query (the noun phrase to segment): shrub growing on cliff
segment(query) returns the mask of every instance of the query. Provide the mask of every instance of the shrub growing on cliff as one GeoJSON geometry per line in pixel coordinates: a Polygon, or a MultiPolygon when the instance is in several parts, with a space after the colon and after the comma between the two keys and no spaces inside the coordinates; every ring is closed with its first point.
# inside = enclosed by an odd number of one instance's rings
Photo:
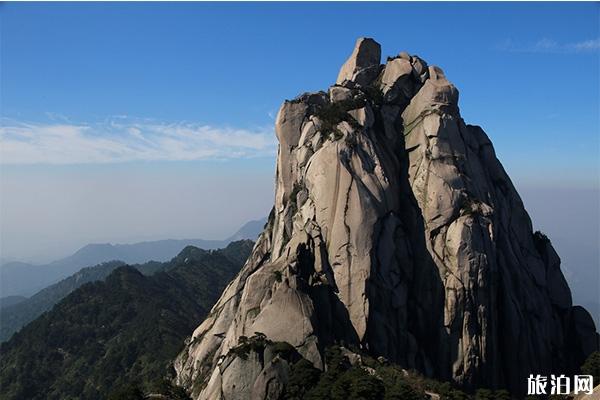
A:
{"type": "Polygon", "coordinates": [[[589,356],[584,363],[581,368],[581,373],[588,375],[592,375],[593,377],[594,384],[600,384],[600,352],[596,351],[589,356]]]}
{"type": "Polygon", "coordinates": [[[307,359],[302,359],[292,366],[290,376],[286,390],[285,399],[292,400],[299,400],[304,399],[304,397],[311,388],[315,386],[319,380],[321,373],[321,371],[313,366],[307,359]]]}
{"type": "Polygon", "coordinates": [[[365,103],[365,99],[360,98],[356,99],[349,99],[336,102],[332,102],[322,106],[317,112],[316,115],[321,122],[321,132],[325,135],[329,135],[330,140],[338,140],[344,136],[337,127],[338,124],[344,121],[354,128],[359,130],[360,126],[354,118],[348,114],[348,111],[355,109],[364,107],[365,103]]]}
{"type": "Polygon", "coordinates": [[[543,232],[539,231],[535,231],[533,235],[533,238],[534,244],[539,253],[542,254],[544,253],[546,246],[546,245],[551,243],[550,239],[543,232]]]}

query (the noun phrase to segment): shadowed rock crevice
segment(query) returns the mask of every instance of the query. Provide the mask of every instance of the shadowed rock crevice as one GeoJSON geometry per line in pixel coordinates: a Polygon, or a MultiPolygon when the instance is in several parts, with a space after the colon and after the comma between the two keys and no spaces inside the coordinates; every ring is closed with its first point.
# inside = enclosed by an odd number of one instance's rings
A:
{"type": "Polygon", "coordinates": [[[560,260],[549,242],[533,235],[530,218],[482,128],[464,124],[458,109],[458,92],[440,69],[404,52],[380,64],[381,48],[373,39],[359,39],[349,60],[343,65],[335,84],[326,92],[306,93],[282,105],[276,120],[276,134],[280,144],[277,160],[275,203],[267,224],[244,268],[227,288],[207,319],[199,326],[175,363],[178,384],[186,387],[195,399],[242,399],[255,392],[275,400],[286,382],[290,367],[286,362],[266,363],[260,357],[237,361],[230,351],[258,332],[272,342],[286,342],[317,368],[324,368],[325,349],[333,344],[344,344],[472,390],[477,387],[506,388],[516,395],[523,394],[529,373],[574,372],[586,356],[599,346],[594,324],[585,310],[572,306],[570,292],[560,268],[560,260]]]}

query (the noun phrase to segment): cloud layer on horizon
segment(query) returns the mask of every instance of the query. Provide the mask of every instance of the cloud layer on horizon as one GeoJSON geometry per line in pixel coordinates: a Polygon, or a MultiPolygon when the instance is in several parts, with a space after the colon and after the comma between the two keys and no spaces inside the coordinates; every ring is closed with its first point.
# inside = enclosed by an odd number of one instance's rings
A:
{"type": "Polygon", "coordinates": [[[3,120],[0,129],[0,164],[84,164],[141,161],[169,161],[220,160],[272,156],[276,153],[277,143],[272,129],[250,129],[223,128],[193,123],[166,123],[148,120],[138,121],[121,117],[98,123],[85,123],[55,122],[43,124],[3,120]]]}

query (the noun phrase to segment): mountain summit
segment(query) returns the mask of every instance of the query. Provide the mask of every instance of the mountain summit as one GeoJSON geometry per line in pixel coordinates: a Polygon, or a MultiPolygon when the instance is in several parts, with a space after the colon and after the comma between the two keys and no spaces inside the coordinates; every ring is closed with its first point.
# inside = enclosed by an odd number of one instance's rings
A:
{"type": "Polygon", "coordinates": [[[176,361],[177,383],[186,387],[195,399],[278,398],[289,373],[288,362],[267,352],[254,355],[246,348],[253,334],[274,342],[286,342],[317,368],[324,368],[326,347],[339,343],[470,389],[478,387],[505,388],[518,396],[525,391],[528,374],[574,373],[587,355],[598,348],[598,338],[592,319],[583,308],[572,305],[571,294],[560,268],[560,259],[545,235],[533,232],[531,221],[515,188],[494,153],[491,141],[480,127],[465,124],[458,111],[458,91],[440,69],[404,52],[380,65],[381,46],[372,39],[360,39],[328,92],[307,93],[283,104],[276,119],[276,133],[280,144],[278,152],[275,203],[267,224],[244,268],[225,290],[205,321],[199,326],[176,361]]]}

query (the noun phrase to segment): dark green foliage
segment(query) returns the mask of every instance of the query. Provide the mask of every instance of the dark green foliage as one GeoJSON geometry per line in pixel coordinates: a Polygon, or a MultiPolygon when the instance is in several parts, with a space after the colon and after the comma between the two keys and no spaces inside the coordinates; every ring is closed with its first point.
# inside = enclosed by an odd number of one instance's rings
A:
{"type": "Polygon", "coordinates": [[[439,394],[442,400],[466,400],[469,398],[467,394],[453,387],[450,383],[446,382],[441,383],[439,382],[430,386],[431,390],[439,394]]]}
{"type": "Polygon", "coordinates": [[[88,283],[71,293],[52,309],[28,325],[0,347],[0,390],[3,399],[92,399],[105,398],[115,389],[114,395],[134,396],[133,386],[145,392],[151,389],[150,384],[170,372],[170,362],[180,351],[185,338],[206,315],[226,285],[237,272],[252,248],[250,241],[235,242],[225,250],[205,251],[190,247],[183,250],[179,256],[164,265],[163,271],[148,277],[131,267],[119,267],[103,282],[88,283]]]}
{"type": "Polygon", "coordinates": [[[347,135],[345,139],[345,142],[348,147],[352,149],[355,149],[357,145],[358,142],[356,136],[354,135],[347,135]]]}
{"type": "Polygon", "coordinates": [[[306,393],[304,398],[313,400],[330,398],[332,386],[341,375],[351,367],[351,366],[346,357],[344,357],[338,347],[333,347],[326,350],[327,371],[322,373],[316,385],[306,393]]]}
{"type": "Polygon", "coordinates": [[[282,282],[282,272],[280,271],[274,271],[273,273],[275,276],[275,280],[278,282],[282,282]]]}
{"type": "Polygon", "coordinates": [[[330,139],[334,140],[338,140],[344,135],[338,130],[337,125],[343,121],[347,122],[356,129],[360,129],[360,125],[347,112],[351,110],[364,107],[366,101],[363,97],[356,99],[349,99],[341,101],[328,103],[324,105],[316,112],[316,116],[321,120],[321,132],[326,135],[328,134],[330,139]]]}
{"type": "Polygon", "coordinates": [[[423,388],[421,389],[415,384],[411,385],[408,380],[406,375],[398,366],[386,365],[384,366],[375,366],[377,373],[381,378],[385,388],[384,400],[424,400],[423,388]]]}
{"type": "Polygon", "coordinates": [[[292,366],[289,381],[286,390],[285,398],[291,400],[298,400],[303,399],[309,389],[315,386],[319,380],[321,373],[321,371],[313,366],[307,359],[302,359],[292,366]]]}
{"type": "Polygon", "coordinates": [[[303,190],[303,186],[301,184],[295,183],[294,182],[293,188],[289,196],[289,208],[288,212],[292,215],[296,213],[298,209],[298,206],[300,206],[303,204],[298,204],[298,200],[297,198],[299,193],[303,190]]]}
{"type": "Polygon", "coordinates": [[[385,391],[383,384],[380,379],[372,375],[363,368],[358,366],[353,367],[341,374],[333,384],[330,392],[332,400],[374,400],[381,399],[385,391]]]}
{"type": "Polygon", "coordinates": [[[441,400],[467,400],[471,399],[486,400],[509,400],[508,392],[483,390],[478,392],[480,397],[469,396],[464,392],[455,388],[449,382],[441,382],[426,378],[415,372],[406,371],[396,365],[383,361],[379,361],[365,355],[361,355],[361,364],[352,366],[339,347],[333,347],[326,350],[327,368],[325,372],[317,370],[305,359],[292,366],[290,377],[290,384],[286,390],[285,399],[300,399],[313,400],[336,399],[361,399],[368,400],[372,399],[395,400],[426,400],[430,397],[424,391],[440,394],[441,400]],[[299,382],[305,382],[304,386],[299,382]]]}
{"type": "Polygon", "coordinates": [[[119,261],[113,261],[100,264],[93,267],[84,268],[78,272],[67,278],[38,292],[30,298],[16,304],[5,307],[0,314],[0,342],[6,341],[17,331],[22,327],[53,307],[58,302],[74,290],[86,283],[104,279],[116,268],[125,264],[119,261]]]}
{"type": "MultiPolygon", "coordinates": [[[[110,261],[90,267],[83,268],[74,274],[56,283],[41,290],[31,297],[13,305],[5,307],[0,314],[0,342],[6,341],[16,332],[21,328],[50,309],[57,303],[64,298],[70,293],[86,283],[93,282],[106,279],[107,276],[118,267],[125,265],[122,261],[110,261]]],[[[142,264],[132,265],[144,275],[151,275],[172,264],[173,260],[169,263],[163,263],[152,261],[142,264]]]]}
{"type": "Polygon", "coordinates": [[[424,400],[426,397],[413,388],[407,383],[403,381],[399,381],[388,387],[386,387],[384,400],[424,400]]]}
{"type": "Polygon", "coordinates": [[[475,394],[475,400],[494,400],[495,398],[494,394],[491,390],[487,389],[478,389],[475,394]]]}
{"type": "MultiPolygon", "coordinates": [[[[423,376],[416,372],[403,370],[400,366],[392,364],[384,360],[377,360],[367,355],[361,354],[361,362],[352,366],[340,347],[334,346],[326,350],[325,358],[328,366],[325,371],[318,370],[309,361],[302,359],[292,365],[288,385],[283,399],[294,400],[323,400],[327,399],[340,400],[352,399],[371,400],[426,400],[431,397],[425,391],[438,394],[441,400],[511,400],[510,394],[505,390],[496,390],[480,389],[474,394],[469,395],[458,389],[448,382],[440,382],[423,376]]],[[[360,354],[360,350],[352,349],[354,353],[360,354]]]]}
{"type": "Polygon", "coordinates": [[[408,400],[424,400],[426,397],[421,389],[414,386],[405,379],[402,370],[398,367],[385,365],[367,356],[363,357],[363,365],[356,365],[352,366],[339,347],[332,347],[326,350],[327,370],[323,372],[313,367],[311,363],[303,359],[292,366],[288,385],[284,398],[291,399],[322,400],[326,399],[343,400],[349,399],[356,400],[386,399],[393,400],[397,399],[408,400]]]}
{"type": "Polygon", "coordinates": [[[283,358],[289,360],[293,359],[297,352],[295,348],[293,346],[286,342],[274,342],[273,345],[273,352],[278,355],[279,355],[283,358]]]}
{"type": "Polygon", "coordinates": [[[471,215],[478,214],[480,211],[480,201],[472,198],[466,198],[462,205],[462,210],[465,215],[471,215]]]}
{"type": "Polygon", "coordinates": [[[289,196],[290,201],[291,201],[295,202],[298,194],[302,189],[302,185],[298,184],[299,183],[294,183],[292,190],[289,196]]]}
{"type": "Polygon", "coordinates": [[[494,399],[497,400],[511,400],[511,396],[509,392],[506,390],[498,390],[494,391],[494,399]]]}
{"type": "Polygon", "coordinates": [[[237,269],[241,268],[244,264],[250,255],[252,251],[255,243],[251,240],[240,240],[231,243],[226,247],[222,249],[218,250],[212,250],[210,254],[220,254],[235,264],[237,269]]]}
{"type": "Polygon", "coordinates": [[[321,132],[330,139],[335,141],[341,139],[343,135],[336,126],[345,120],[353,129],[357,130],[361,129],[361,125],[351,116],[348,113],[349,111],[362,108],[368,103],[375,107],[380,107],[384,102],[384,97],[382,92],[375,81],[372,85],[353,91],[353,97],[348,99],[334,102],[330,102],[320,107],[315,114],[321,120],[321,132]]]}
{"type": "Polygon", "coordinates": [[[138,386],[132,384],[128,384],[119,387],[110,393],[107,399],[110,400],[144,400],[144,393],[140,390],[138,386]]]}
{"type": "Polygon", "coordinates": [[[329,139],[333,141],[337,141],[343,138],[343,133],[336,128],[334,128],[330,131],[329,138],[329,139]]]}
{"type": "Polygon", "coordinates": [[[267,339],[265,335],[259,332],[256,332],[255,335],[250,338],[244,336],[240,336],[238,340],[239,345],[229,350],[229,354],[234,354],[239,357],[243,359],[247,359],[248,355],[251,351],[259,353],[262,353],[267,345],[274,343],[267,339]]]}
{"type": "Polygon", "coordinates": [[[544,254],[545,253],[546,245],[551,243],[550,239],[542,232],[540,231],[535,231],[533,235],[533,238],[534,244],[536,248],[540,254],[544,254]]]}
{"type": "Polygon", "coordinates": [[[374,84],[368,86],[363,89],[365,93],[370,100],[374,105],[379,106],[383,104],[384,100],[383,92],[381,90],[378,84],[374,82],[374,84]]]}
{"type": "Polygon", "coordinates": [[[183,388],[178,386],[174,386],[170,381],[164,378],[160,378],[150,383],[149,388],[149,392],[153,394],[159,394],[165,396],[170,400],[191,400],[191,399],[183,388]]]}
{"type": "Polygon", "coordinates": [[[585,362],[581,367],[582,374],[589,375],[593,375],[593,380],[596,385],[600,383],[600,352],[596,351],[589,355],[585,362]]]}

